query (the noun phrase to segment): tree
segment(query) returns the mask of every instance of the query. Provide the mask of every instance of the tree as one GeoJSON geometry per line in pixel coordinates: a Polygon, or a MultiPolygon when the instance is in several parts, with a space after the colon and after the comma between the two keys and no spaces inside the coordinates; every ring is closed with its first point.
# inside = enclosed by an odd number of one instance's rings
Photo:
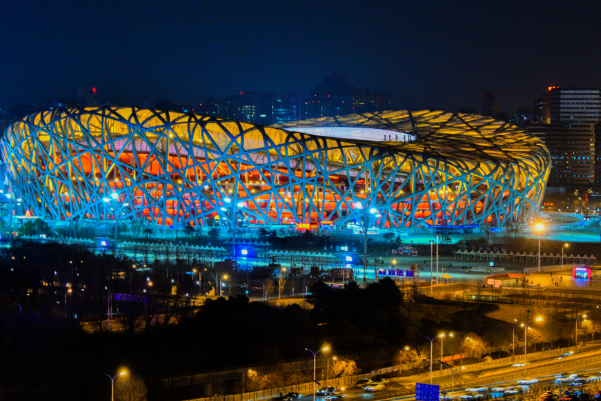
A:
{"type": "Polygon", "coordinates": [[[403,241],[400,236],[401,235],[397,235],[396,239],[394,241],[395,244],[400,246],[401,245],[403,241]]]}
{"type": "Polygon", "coordinates": [[[264,282],[264,287],[267,300],[268,299],[271,292],[272,293],[274,290],[275,286],[273,280],[269,279],[265,279],[264,282]]]}
{"type": "Polygon", "coordinates": [[[189,224],[185,226],[183,230],[186,235],[190,237],[194,235],[195,231],[195,228],[190,224],[189,224]]]}
{"type": "Polygon", "coordinates": [[[128,375],[123,377],[118,377],[115,382],[115,398],[120,401],[146,401],[148,391],[144,382],[139,376],[132,375],[128,375]]]}
{"type": "Polygon", "coordinates": [[[390,232],[388,232],[383,234],[383,237],[386,242],[392,242],[392,241],[394,238],[394,233],[390,232]]]}
{"type": "Polygon", "coordinates": [[[19,233],[24,236],[40,235],[41,234],[47,235],[51,234],[51,230],[47,223],[40,219],[36,219],[34,220],[30,220],[24,223],[22,227],[20,228],[19,233]]]}
{"type": "Polygon", "coordinates": [[[351,376],[357,373],[357,368],[355,360],[336,360],[332,365],[330,369],[330,377],[344,377],[351,376]]]}
{"type": "Polygon", "coordinates": [[[212,240],[214,242],[218,240],[220,234],[220,230],[217,228],[215,227],[210,230],[209,230],[208,234],[209,236],[212,240]]]}

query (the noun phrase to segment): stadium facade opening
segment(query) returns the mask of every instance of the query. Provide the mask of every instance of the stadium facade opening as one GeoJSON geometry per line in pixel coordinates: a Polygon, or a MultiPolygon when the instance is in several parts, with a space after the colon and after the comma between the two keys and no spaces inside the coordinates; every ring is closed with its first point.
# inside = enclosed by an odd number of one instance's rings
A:
{"type": "Polygon", "coordinates": [[[31,214],[55,220],[79,221],[121,218],[147,220],[157,225],[229,225],[232,220],[244,225],[261,224],[343,225],[363,218],[366,208],[375,213],[375,224],[379,227],[419,227],[476,224],[503,225],[536,217],[550,169],[550,154],[541,141],[515,126],[476,115],[446,113],[441,111],[396,111],[299,121],[279,127],[268,127],[189,114],[120,107],[59,109],[33,114],[11,125],[1,138],[0,148],[12,188],[31,214]]]}

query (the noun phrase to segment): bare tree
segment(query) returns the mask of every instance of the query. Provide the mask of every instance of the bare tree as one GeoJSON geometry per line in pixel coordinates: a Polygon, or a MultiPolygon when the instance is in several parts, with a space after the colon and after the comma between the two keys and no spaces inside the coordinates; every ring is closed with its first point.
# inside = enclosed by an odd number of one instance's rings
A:
{"type": "Polygon", "coordinates": [[[115,387],[115,398],[120,401],[146,401],[148,391],[143,380],[138,376],[133,375],[129,376],[120,377],[116,380],[115,387]]]}

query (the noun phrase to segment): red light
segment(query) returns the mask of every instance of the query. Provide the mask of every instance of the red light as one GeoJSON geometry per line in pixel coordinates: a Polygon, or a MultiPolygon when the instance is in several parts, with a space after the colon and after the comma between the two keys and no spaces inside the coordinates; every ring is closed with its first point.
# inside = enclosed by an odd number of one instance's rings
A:
{"type": "Polygon", "coordinates": [[[95,95],[96,93],[96,88],[94,87],[93,86],[92,90],[95,95]]]}
{"type": "Polygon", "coordinates": [[[241,90],[240,95],[243,95],[245,93],[242,91],[241,90]]]}

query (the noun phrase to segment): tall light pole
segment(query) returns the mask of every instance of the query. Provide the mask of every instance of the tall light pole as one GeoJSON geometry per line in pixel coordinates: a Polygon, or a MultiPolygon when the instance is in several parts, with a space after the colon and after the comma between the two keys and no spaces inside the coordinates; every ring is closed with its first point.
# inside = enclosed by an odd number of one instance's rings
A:
{"type": "MultiPolygon", "coordinates": [[[[363,257],[364,271],[364,279],[366,276],[367,266],[368,262],[367,257],[367,243],[368,229],[370,217],[370,214],[373,215],[377,213],[377,209],[372,207],[373,208],[368,208],[367,205],[363,205],[360,201],[355,202],[355,207],[360,210],[363,210],[363,223],[364,245],[364,253],[363,257]]],[[[375,277],[373,278],[377,279],[377,274],[375,269],[375,277]]]]}
{"type": "Polygon", "coordinates": [[[437,278],[436,283],[439,284],[439,245],[438,238],[439,240],[439,236],[437,233],[436,238],[436,262],[437,278]]]}
{"type": "Polygon", "coordinates": [[[228,275],[223,275],[222,278],[222,280],[220,280],[219,285],[219,296],[222,296],[222,288],[223,280],[227,280],[229,278],[228,275]]]}
{"type": "Polygon", "coordinates": [[[121,372],[114,376],[104,373],[107,376],[111,379],[112,385],[112,389],[111,400],[114,401],[114,381],[117,377],[126,375],[128,373],[124,370],[121,371],[121,372]]]}
{"type": "Polygon", "coordinates": [[[13,223],[13,219],[14,209],[15,205],[20,205],[22,200],[21,198],[15,199],[14,198],[13,194],[9,193],[5,194],[9,201],[9,240],[11,244],[13,240],[13,229],[12,231],[13,223]]]}
{"type": "MultiPolygon", "coordinates": [[[[246,204],[243,202],[236,202],[236,194],[235,192],[233,201],[230,197],[224,197],[224,202],[227,204],[231,211],[230,216],[230,222],[232,229],[232,254],[235,261],[237,256],[236,245],[236,233],[238,221],[237,216],[238,208],[243,208],[246,204]]],[[[226,211],[226,208],[221,208],[222,211],[226,211]]]]}
{"type": "MultiPolygon", "coordinates": [[[[444,333],[440,335],[439,336],[441,340],[441,359],[443,359],[443,344],[445,335],[444,333]]],[[[454,334],[450,332],[449,337],[454,337],[454,334]]],[[[442,364],[441,366],[441,371],[442,369],[442,364]]]]}
{"type": "MultiPolygon", "coordinates": [[[[458,368],[454,369],[450,369],[452,368],[448,366],[448,365],[444,363],[440,360],[439,361],[442,367],[444,365],[446,367],[451,371],[452,377],[452,386],[451,391],[455,390],[454,389],[454,374],[457,369],[458,371],[458,368]]],[[[464,366],[463,369],[465,369],[464,366]]]]}
{"type": "Polygon", "coordinates": [[[199,287],[199,297],[200,299],[202,294],[201,285],[201,281],[202,283],[201,277],[201,273],[200,269],[196,269],[197,268],[193,269],[194,274],[195,273],[198,273],[199,279],[198,283],[199,287]]]}
{"type": "Polygon", "coordinates": [[[540,273],[541,269],[541,234],[544,230],[545,226],[541,223],[536,223],[535,228],[535,229],[538,233],[538,268],[537,272],[540,273]]]}
{"type": "Polygon", "coordinates": [[[278,290],[278,299],[281,300],[281,291],[282,275],[282,271],[286,272],[286,268],[285,267],[281,267],[279,270],[278,290]]]}
{"type": "Polygon", "coordinates": [[[525,356],[524,361],[525,369],[525,373],[527,373],[527,329],[529,324],[535,322],[535,321],[539,322],[542,321],[542,317],[537,317],[537,318],[528,322],[524,325],[525,341],[524,348],[525,356]]]}
{"type": "Polygon", "coordinates": [[[431,275],[430,279],[431,287],[431,296],[433,296],[433,247],[434,241],[432,240],[430,240],[431,248],[431,275]]]}
{"type": "MultiPolygon", "coordinates": [[[[515,360],[515,329],[519,327],[523,327],[524,325],[524,323],[519,324],[521,325],[514,326],[513,330],[512,331],[512,360],[515,360]]],[[[515,319],[513,320],[517,322],[517,319],[515,319]]]]}
{"type": "Polygon", "coordinates": [[[432,338],[425,336],[423,337],[427,338],[430,342],[431,343],[430,362],[430,384],[432,384],[432,373],[433,349],[433,342],[436,338],[440,338],[444,337],[444,334],[441,334],[437,337],[432,338]]]}
{"type": "Polygon", "coordinates": [[[316,358],[317,354],[323,351],[328,351],[330,347],[325,347],[316,352],[313,352],[313,351],[307,348],[304,349],[312,353],[314,357],[314,365],[313,384],[313,401],[315,401],[316,395],[316,390],[315,386],[316,382],[316,358]]]}
{"type": "Polygon", "coordinates": [[[583,318],[585,322],[588,315],[584,314],[582,316],[578,316],[576,317],[575,326],[575,338],[576,348],[576,352],[578,352],[578,330],[578,319],[581,318],[583,318]]]}
{"type": "Polygon", "coordinates": [[[562,247],[562,259],[561,257],[562,268],[563,270],[564,262],[564,247],[567,248],[569,247],[569,243],[565,243],[562,247]]]}

